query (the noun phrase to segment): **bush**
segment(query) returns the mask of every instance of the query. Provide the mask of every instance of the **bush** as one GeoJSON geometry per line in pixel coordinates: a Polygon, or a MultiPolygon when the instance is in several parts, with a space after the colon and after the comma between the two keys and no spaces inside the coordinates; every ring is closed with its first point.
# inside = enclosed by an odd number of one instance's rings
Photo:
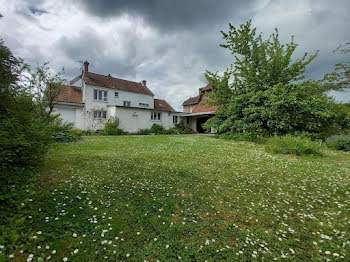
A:
{"type": "Polygon", "coordinates": [[[157,134],[157,135],[162,134],[167,134],[168,130],[164,129],[164,127],[158,124],[153,124],[151,128],[149,129],[140,129],[137,133],[138,135],[142,135],[157,134]]]}
{"type": "Polygon", "coordinates": [[[280,137],[276,136],[271,138],[267,140],[267,144],[266,147],[268,151],[275,153],[285,154],[306,155],[313,155],[318,156],[322,155],[322,143],[313,141],[311,139],[303,136],[296,136],[286,135],[280,137]]]}
{"type": "Polygon", "coordinates": [[[53,125],[53,131],[52,138],[53,142],[63,143],[68,142],[74,142],[80,140],[83,134],[83,133],[80,129],[74,128],[73,124],[69,123],[63,123],[59,120],[56,120],[54,124],[53,125]]]}
{"type": "Polygon", "coordinates": [[[350,135],[335,135],[333,136],[328,138],[326,141],[327,146],[333,149],[345,151],[350,152],[350,135]]]}
{"type": "Polygon", "coordinates": [[[118,127],[119,123],[115,121],[111,122],[107,122],[105,125],[104,129],[99,131],[99,134],[104,135],[121,135],[125,133],[120,129],[118,127]]]}
{"type": "Polygon", "coordinates": [[[246,141],[255,143],[259,144],[263,144],[266,143],[267,140],[268,139],[260,134],[244,133],[232,133],[230,134],[223,134],[216,136],[218,138],[227,140],[242,141],[246,141]]]}

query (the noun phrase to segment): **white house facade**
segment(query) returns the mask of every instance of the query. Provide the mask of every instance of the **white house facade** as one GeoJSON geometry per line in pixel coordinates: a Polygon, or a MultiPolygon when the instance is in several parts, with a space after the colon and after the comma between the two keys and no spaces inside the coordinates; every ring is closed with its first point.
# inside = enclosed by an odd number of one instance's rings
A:
{"type": "Polygon", "coordinates": [[[88,71],[89,63],[86,61],[81,75],[72,80],[70,86],[66,86],[59,95],[58,102],[55,106],[55,111],[65,121],[73,123],[75,127],[84,130],[96,130],[103,129],[106,121],[119,120],[119,128],[126,132],[135,133],[141,129],[148,129],[155,123],[161,125],[166,129],[173,128],[180,120],[181,113],[176,111],[164,100],[154,98],[154,95],[148,88],[145,80],[140,83],[94,73],[88,71]],[[79,86],[72,86],[72,84],[79,82],[79,86]]]}

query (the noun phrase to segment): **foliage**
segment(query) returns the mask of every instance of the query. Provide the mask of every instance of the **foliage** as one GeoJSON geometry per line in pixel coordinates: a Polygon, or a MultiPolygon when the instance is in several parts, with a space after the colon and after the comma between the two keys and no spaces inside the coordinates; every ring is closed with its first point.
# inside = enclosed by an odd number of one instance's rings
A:
{"type": "Polygon", "coordinates": [[[41,105],[43,111],[47,112],[48,116],[52,113],[55,105],[57,104],[59,95],[64,87],[65,80],[61,77],[65,70],[55,74],[51,73],[51,70],[48,65],[49,63],[47,62],[40,66],[38,66],[33,72],[29,67],[26,75],[26,81],[23,81],[27,87],[33,93],[37,103],[41,105]]]}
{"type": "Polygon", "coordinates": [[[7,47],[0,41],[0,145],[0,223],[1,225],[0,242],[7,242],[13,245],[17,238],[16,234],[11,227],[18,218],[19,210],[25,206],[26,200],[32,192],[33,182],[36,175],[43,162],[45,154],[51,141],[52,125],[53,118],[47,115],[42,109],[41,105],[35,102],[31,93],[25,88],[19,84],[21,74],[26,67],[22,60],[15,58],[7,47]]]}
{"type": "Polygon", "coordinates": [[[233,55],[235,60],[234,64],[221,77],[216,73],[207,72],[206,77],[209,83],[213,87],[214,91],[211,96],[219,107],[215,116],[204,124],[204,128],[208,129],[213,128],[220,133],[244,132],[253,133],[259,132],[265,135],[290,133],[295,131],[304,132],[319,132],[324,126],[329,124],[334,114],[331,108],[331,100],[323,94],[324,88],[316,81],[303,81],[306,67],[316,56],[316,54],[310,56],[306,53],[300,58],[292,62],[292,57],[297,45],[292,38],[291,42],[284,45],[280,43],[277,29],[268,39],[264,40],[262,34],[256,35],[256,29],[251,29],[251,20],[237,28],[230,24],[229,33],[222,32],[223,38],[226,42],[222,47],[229,49],[233,55]]]}
{"type": "Polygon", "coordinates": [[[262,144],[266,143],[267,139],[267,138],[258,133],[255,134],[251,133],[244,132],[242,133],[233,133],[229,134],[227,133],[216,136],[216,138],[224,139],[225,140],[242,141],[253,142],[258,144],[262,144]]]}
{"type": "Polygon", "coordinates": [[[350,152],[350,135],[336,135],[329,137],[326,141],[327,146],[333,149],[345,151],[350,152]]]}
{"type": "Polygon", "coordinates": [[[113,121],[108,121],[105,125],[104,129],[99,131],[99,134],[104,135],[120,135],[124,134],[123,130],[122,130],[118,128],[119,124],[119,122],[117,121],[115,121],[111,120],[113,121]]]}
{"type": "Polygon", "coordinates": [[[149,129],[140,129],[137,134],[140,135],[148,135],[152,134],[156,135],[165,134],[178,134],[176,135],[185,134],[192,134],[194,133],[192,129],[185,127],[183,123],[179,122],[181,123],[176,124],[175,127],[167,130],[162,126],[158,124],[153,124],[151,128],[149,129]]]}
{"type": "MultiPolygon", "coordinates": [[[[348,61],[340,62],[336,64],[334,68],[334,72],[325,75],[323,79],[323,83],[325,88],[325,90],[342,90],[346,88],[350,88],[350,60],[348,61]]],[[[348,42],[343,45],[341,45],[333,52],[339,52],[344,55],[350,54],[350,42],[348,42]]]]}
{"type": "Polygon", "coordinates": [[[80,129],[74,128],[74,127],[72,123],[62,123],[61,119],[56,119],[56,120],[53,124],[52,140],[55,142],[61,143],[66,142],[74,142],[80,140],[83,134],[83,133],[80,129]]]}
{"type": "Polygon", "coordinates": [[[288,135],[277,137],[279,136],[272,137],[268,139],[266,147],[268,151],[275,153],[284,154],[292,154],[300,156],[301,155],[310,155],[321,156],[323,147],[321,143],[313,141],[309,138],[304,136],[293,136],[289,134],[288,135]]]}
{"type": "Polygon", "coordinates": [[[137,134],[141,135],[158,134],[156,135],[161,134],[166,134],[166,129],[161,125],[157,124],[153,124],[151,128],[149,129],[140,129],[137,134]]]}

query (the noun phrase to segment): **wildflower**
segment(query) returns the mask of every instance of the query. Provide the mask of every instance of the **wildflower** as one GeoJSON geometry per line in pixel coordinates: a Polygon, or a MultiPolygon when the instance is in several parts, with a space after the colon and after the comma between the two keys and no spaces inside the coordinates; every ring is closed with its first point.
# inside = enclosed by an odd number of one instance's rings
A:
{"type": "Polygon", "coordinates": [[[77,237],[77,234],[75,233],[74,232],[72,236],[75,238],[77,237]]]}
{"type": "Polygon", "coordinates": [[[127,258],[131,256],[130,255],[129,253],[127,254],[126,255],[127,258]]]}
{"type": "Polygon", "coordinates": [[[68,259],[69,258],[65,257],[63,259],[64,262],[68,261],[68,259]]]}
{"type": "Polygon", "coordinates": [[[75,254],[79,253],[78,252],[78,249],[76,249],[72,252],[75,254]]]}

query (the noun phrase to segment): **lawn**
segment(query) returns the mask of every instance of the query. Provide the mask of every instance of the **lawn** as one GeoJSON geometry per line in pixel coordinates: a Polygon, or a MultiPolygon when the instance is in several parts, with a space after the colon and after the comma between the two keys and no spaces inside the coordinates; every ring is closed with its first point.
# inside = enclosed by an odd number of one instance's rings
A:
{"type": "Polygon", "coordinates": [[[350,260],[350,154],[328,150],[323,157],[301,157],[269,154],[265,151],[264,146],[251,143],[221,140],[210,136],[185,135],[181,136],[145,136],[89,137],[80,142],[54,145],[48,155],[44,169],[37,184],[37,192],[31,200],[24,204],[29,216],[22,223],[18,248],[13,252],[16,261],[36,261],[49,258],[53,261],[216,261],[269,261],[273,260],[300,261],[350,260]]]}

